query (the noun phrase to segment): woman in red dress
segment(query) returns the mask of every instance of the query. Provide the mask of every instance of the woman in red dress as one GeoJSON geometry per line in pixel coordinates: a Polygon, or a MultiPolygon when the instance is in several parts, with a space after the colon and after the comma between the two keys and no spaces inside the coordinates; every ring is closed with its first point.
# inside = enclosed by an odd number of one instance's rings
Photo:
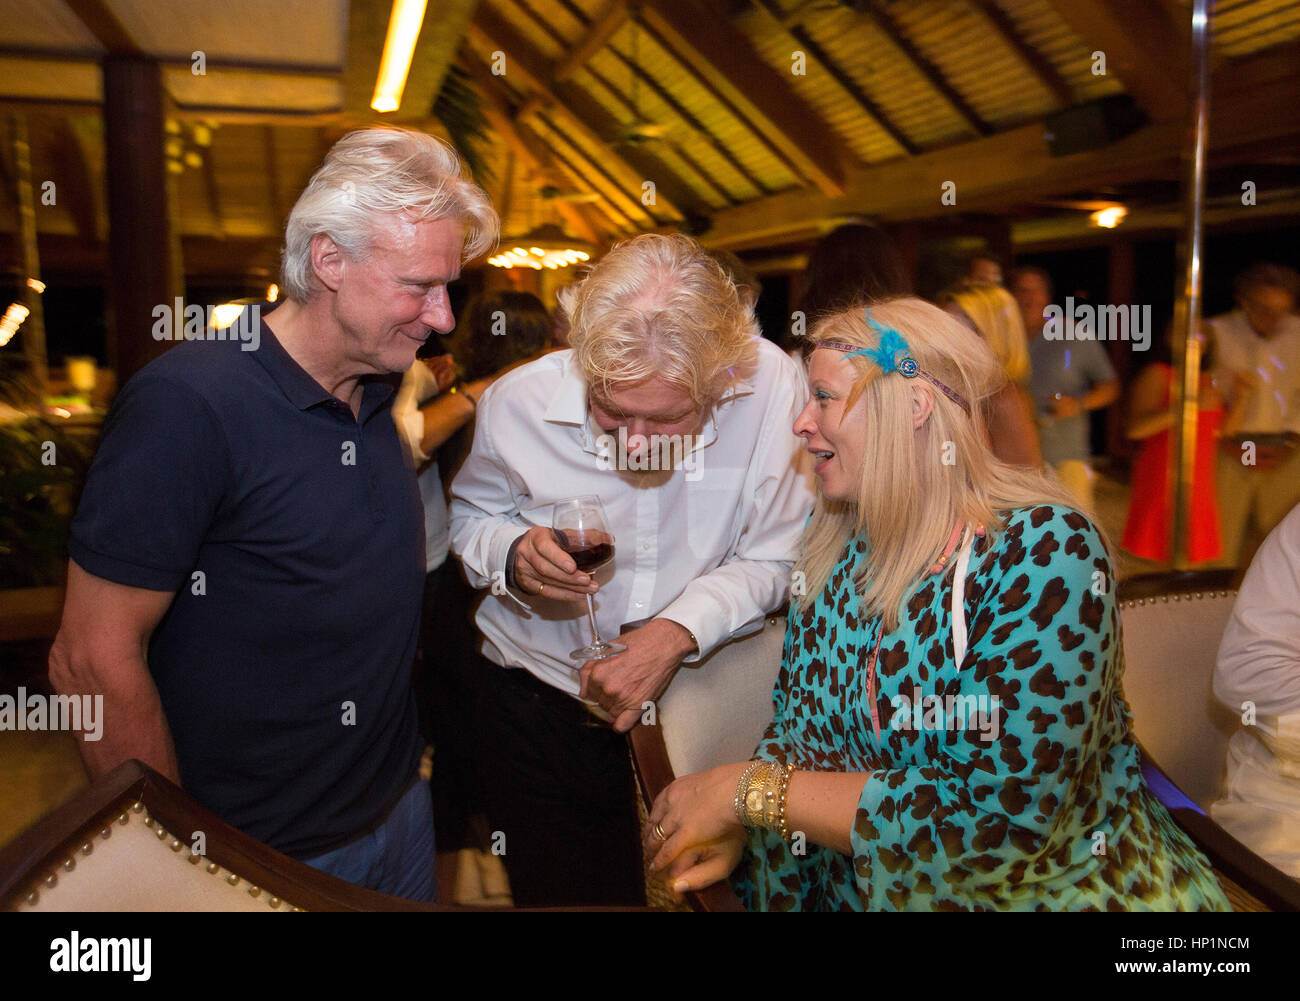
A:
{"type": "MultiPolygon", "coordinates": [[[[1141,371],[1134,385],[1126,437],[1141,443],[1132,468],[1132,491],[1122,548],[1145,560],[1167,563],[1172,559],[1169,549],[1173,487],[1169,477],[1169,450],[1175,418],[1170,403],[1174,372],[1169,359],[1169,337],[1167,333],[1160,356],[1141,371]]],[[[1212,378],[1213,344],[1207,327],[1196,336],[1201,349],[1197,436],[1187,553],[1189,562],[1200,563],[1217,559],[1222,555],[1215,479],[1216,451],[1225,418],[1224,402],[1212,378]]]]}

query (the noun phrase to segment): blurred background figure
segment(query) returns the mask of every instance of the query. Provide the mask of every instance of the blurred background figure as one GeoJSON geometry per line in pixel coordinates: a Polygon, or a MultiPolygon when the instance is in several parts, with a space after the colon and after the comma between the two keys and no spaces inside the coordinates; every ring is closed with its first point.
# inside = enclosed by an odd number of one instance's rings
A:
{"type": "Polygon", "coordinates": [[[986,416],[990,445],[998,459],[1016,465],[1038,467],[1044,464],[1039,442],[1034,402],[1028,387],[1031,371],[1026,333],[1020,311],[1014,298],[999,285],[986,283],[969,283],[940,296],[940,305],[980,335],[993,350],[1007,379],[1007,384],[988,401],[986,416]]]}
{"type": "Polygon", "coordinates": [[[1216,335],[1218,385],[1233,406],[1234,418],[1226,424],[1217,467],[1224,563],[1235,567],[1247,563],[1254,547],[1300,500],[1300,338],[1300,319],[1295,314],[1300,277],[1292,268],[1260,262],[1243,271],[1235,281],[1236,310],[1210,320],[1216,335]]]}
{"type": "Polygon", "coordinates": [[[986,284],[999,286],[1003,285],[1003,269],[1000,260],[990,252],[980,251],[973,254],[969,259],[964,278],[967,283],[974,284],[986,284]]]}
{"type": "MultiPolygon", "coordinates": [[[[821,238],[810,252],[805,273],[805,287],[796,307],[805,317],[805,333],[810,332],[818,319],[856,303],[910,294],[912,289],[903,260],[891,238],[880,228],[865,222],[842,225],[821,238]]],[[[788,330],[782,346],[788,352],[799,346],[788,330]]]]}
{"type": "Polygon", "coordinates": [[[1119,381],[1102,345],[1094,340],[1049,340],[1043,336],[1044,312],[1052,300],[1052,280],[1042,268],[1018,268],[1011,276],[1010,289],[1019,306],[1029,342],[1032,393],[1038,414],[1042,455],[1088,512],[1094,507],[1093,472],[1089,464],[1091,456],[1088,412],[1109,407],[1119,396],[1119,381]]]}
{"type": "Polygon", "coordinates": [[[1224,796],[1211,806],[1211,817],[1234,837],[1293,878],[1300,878],[1300,602],[1300,509],[1294,508],[1261,545],[1246,575],[1220,645],[1214,677],[1214,693],[1231,712],[1249,720],[1229,739],[1224,796]]]}
{"type": "Polygon", "coordinates": [[[456,863],[464,849],[487,849],[490,836],[479,807],[481,788],[473,768],[478,698],[471,666],[478,640],[472,625],[472,594],[457,560],[448,559],[450,548],[446,489],[471,445],[478,397],[505,371],[544,352],[552,329],[550,317],[536,295],[510,290],[485,291],[469,303],[451,340],[456,353],[419,360],[405,376],[393,409],[415,465],[425,510],[426,568],[420,655],[415,674],[416,699],[425,736],[434,748],[432,788],[440,881],[452,898],[466,902],[464,887],[456,891],[461,874],[480,872],[484,892],[505,892],[504,871],[497,865],[494,873],[474,858],[458,870],[456,863]]]}
{"type": "MultiPolygon", "coordinates": [[[[1132,466],[1132,487],[1122,547],[1143,560],[1166,563],[1172,559],[1169,546],[1173,516],[1173,488],[1169,478],[1171,432],[1177,417],[1170,406],[1174,372],[1172,365],[1172,325],[1168,325],[1151,362],[1141,370],[1132,389],[1126,432],[1128,439],[1141,444],[1132,466]]],[[[1186,550],[1188,560],[1197,564],[1221,557],[1216,478],[1216,455],[1225,415],[1224,403],[1211,376],[1216,357],[1212,328],[1205,324],[1198,335],[1201,376],[1199,386],[1195,468],[1186,550]]]]}

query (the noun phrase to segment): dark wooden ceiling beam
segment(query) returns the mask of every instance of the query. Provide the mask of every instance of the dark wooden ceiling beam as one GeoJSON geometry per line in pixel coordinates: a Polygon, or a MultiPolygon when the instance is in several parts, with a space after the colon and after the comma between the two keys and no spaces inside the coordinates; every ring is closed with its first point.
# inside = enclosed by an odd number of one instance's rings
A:
{"type": "MultiPolygon", "coordinates": [[[[548,149],[527,127],[516,122],[500,83],[472,53],[464,53],[462,63],[478,87],[484,113],[494,131],[521,160],[547,184],[562,190],[571,183],[556,165],[548,149]]],[[[556,209],[584,240],[594,244],[603,242],[602,228],[592,216],[596,211],[587,206],[556,201],[556,209]]],[[[580,189],[605,197],[585,181],[579,185],[580,189]]],[[[619,232],[618,227],[609,225],[609,232],[619,232]]]]}
{"type": "Polygon", "coordinates": [[[511,24],[488,6],[482,5],[469,29],[469,42],[480,56],[495,51],[504,52],[506,59],[505,72],[514,86],[528,92],[535,101],[520,118],[526,118],[548,105],[565,119],[563,131],[579,143],[578,149],[601,150],[599,169],[613,179],[621,193],[635,192],[639,200],[644,180],[654,180],[656,184],[656,202],[654,206],[644,206],[636,199],[634,213],[647,217],[652,226],[659,226],[662,217],[671,222],[680,222],[685,216],[666,189],[682,186],[664,171],[664,177],[652,177],[612,149],[607,138],[597,132],[597,128],[615,129],[619,125],[586,95],[572,86],[553,83],[551,67],[511,24]]]}
{"type": "Polygon", "coordinates": [[[854,7],[857,17],[871,24],[880,32],[885,35],[910,63],[917,72],[950,106],[971,130],[982,136],[992,135],[994,129],[950,82],[938,67],[908,38],[900,24],[884,6],[873,0],[868,11],[860,4],[854,7]]]}
{"type": "Polygon", "coordinates": [[[65,0],[66,5],[104,47],[110,53],[116,55],[144,55],[137,43],[130,35],[104,0],[65,0]]]}
{"type": "Polygon", "coordinates": [[[1052,95],[1059,106],[1063,108],[1072,106],[1074,102],[1073,94],[1068,83],[1053,64],[1028,42],[1018,26],[998,5],[996,0],[971,0],[972,4],[988,21],[1008,46],[1052,95]]]}
{"type": "Polygon", "coordinates": [[[840,137],[821,118],[817,112],[797,95],[789,81],[760,57],[748,39],[699,0],[650,0],[642,10],[642,23],[725,104],[735,109],[743,122],[801,176],[814,184],[824,195],[835,196],[843,192],[846,171],[854,159],[840,137]]]}
{"type": "Polygon", "coordinates": [[[772,189],[764,183],[684,105],[669,91],[650,75],[641,70],[630,57],[617,49],[612,43],[607,46],[607,51],[630,71],[676,114],[680,121],[696,135],[704,139],[716,153],[726,161],[731,168],[756,190],[765,195],[772,193],[772,189]]]}
{"type": "Polygon", "coordinates": [[[754,0],[755,6],[769,21],[789,35],[801,49],[835,81],[870,119],[898,145],[907,155],[913,155],[921,151],[890,118],[886,112],[849,76],[832,59],[799,24],[784,25],[778,11],[769,0],[754,0]]]}
{"type": "MultiPolygon", "coordinates": [[[[688,155],[668,138],[654,144],[653,148],[628,145],[625,157],[632,166],[653,178],[675,204],[699,214],[712,210],[712,206],[704,205],[694,189],[681,180],[678,170],[670,166],[657,152],[661,150],[671,150],[689,172],[694,173],[729,206],[738,202],[723,189],[688,155]]],[[[588,90],[554,82],[554,73],[552,69],[550,89],[561,97],[579,101],[579,107],[569,109],[579,112],[584,122],[596,125],[597,131],[608,136],[604,144],[613,148],[625,133],[627,126],[609,114],[606,108],[588,90]]],[[[582,71],[608,92],[633,120],[640,120],[641,114],[637,104],[592,67],[587,65],[582,71]]],[[[562,47],[568,43],[552,23],[527,3],[517,1],[517,6],[556,44],[562,47]]],[[[581,11],[564,0],[560,0],[575,18],[582,21],[581,11]]],[[[536,101],[530,101],[530,106],[536,106],[536,101]]]]}
{"type": "Polygon", "coordinates": [[[1118,77],[1125,89],[1153,120],[1183,120],[1187,106],[1187,51],[1183,42],[1190,27],[1179,23],[1159,0],[1047,0],[1055,12],[1083,41],[1090,51],[1102,51],[1105,55],[1107,73],[1118,77]]]}
{"type": "Polygon", "coordinates": [[[580,69],[586,66],[595,54],[605,47],[609,40],[627,21],[629,13],[627,0],[609,0],[601,13],[591,20],[584,35],[573,48],[569,55],[555,66],[552,77],[555,82],[566,82],[580,69]]]}

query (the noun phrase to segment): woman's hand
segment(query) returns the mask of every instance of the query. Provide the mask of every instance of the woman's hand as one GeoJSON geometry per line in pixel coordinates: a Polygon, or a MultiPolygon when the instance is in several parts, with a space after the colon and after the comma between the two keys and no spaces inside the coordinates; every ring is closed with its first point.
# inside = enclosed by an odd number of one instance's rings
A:
{"type": "Polygon", "coordinates": [[[742,827],[733,833],[708,843],[689,848],[676,857],[663,875],[676,900],[680,901],[685,893],[701,890],[728,877],[741,860],[746,842],[746,835],[742,827]]]}
{"type": "MultiPolygon", "coordinates": [[[[649,866],[654,871],[667,870],[673,879],[697,864],[693,859],[703,860],[706,856],[714,861],[733,857],[732,847],[719,847],[736,839],[743,845],[745,834],[743,826],[736,820],[733,804],[738,782],[750,762],[742,762],[723,766],[679,778],[662,791],[652,806],[643,835],[643,843],[647,854],[654,853],[649,866]]],[[[724,871],[707,882],[713,882],[726,875],[724,871]]]]}

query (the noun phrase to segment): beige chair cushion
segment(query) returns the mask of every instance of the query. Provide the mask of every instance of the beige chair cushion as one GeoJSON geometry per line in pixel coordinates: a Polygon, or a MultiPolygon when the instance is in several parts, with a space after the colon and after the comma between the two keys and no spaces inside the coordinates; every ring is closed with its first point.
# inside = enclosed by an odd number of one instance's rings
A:
{"type": "Polygon", "coordinates": [[[1227,742],[1239,721],[1213,697],[1212,678],[1220,640],[1235,602],[1235,592],[1204,592],[1200,594],[1171,595],[1121,603],[1126,669],[1123,685],[1138,738],[1157,763],[1184,793],[1205,810],[1218,797],[1224,775],[1227,742]]]}
{"type": "Polygon", "coordinates": [[[173,835],[158,838],[156,822],[146,826],[146,815],[126,809],[127,824],[112,821],[106,828],[110,836],[105,839],[100,832],[90,832],[83,843],[91,846],[89,855],[80,848],[72,854],[73,868],[59,867],[53,885],[41,882],[35,901],[20,900],[17,910],[57,912],[206,911],[289,912],[293,906],[259,889],[256,896],[250,895],[251,884],[241,878],[231,885],[232,872],[218,866],[212,873],[207,859],[191,862],[188,842],[172,851],[173,835]]]}
{"type": "Polygon", "coordinates": [[[749,760],[773,715],[772,693],[780,667],[786,621],[785,617],[768,617],[760,632],[726,644],[697,665],[684,665],[659,703],[659,719],[670,763],[676,775],[681,776],[731,762],[749,760]]]}

